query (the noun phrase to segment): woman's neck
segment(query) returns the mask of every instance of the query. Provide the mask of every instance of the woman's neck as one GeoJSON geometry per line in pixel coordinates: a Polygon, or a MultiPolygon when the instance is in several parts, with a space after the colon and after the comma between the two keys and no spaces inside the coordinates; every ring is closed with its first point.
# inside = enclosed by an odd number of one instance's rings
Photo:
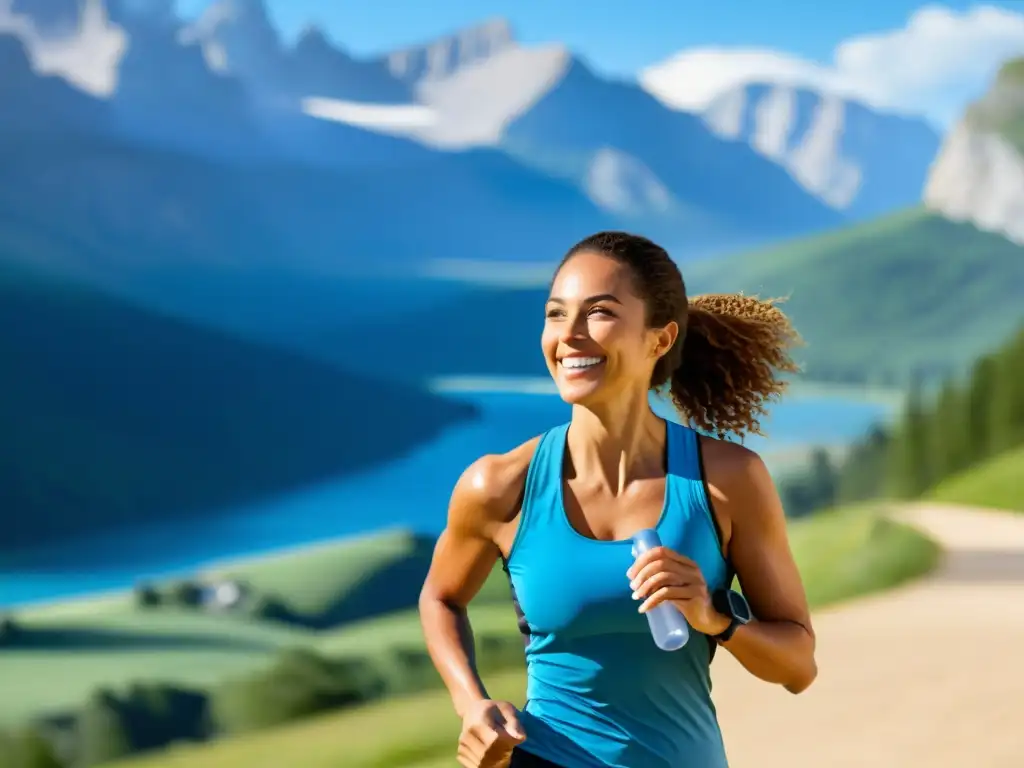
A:
{"type": "Polygon", "coordinates": [[[567,442],[575,475],[594,479],[599,478],[613,495],[622,494],[633,480],[657,475],[663,471],[664,441],[666,437],[665,421],[652,412],[646,391],[636,397],[620,400],[613,404],[592,407],[574,406],[567,442]]]}

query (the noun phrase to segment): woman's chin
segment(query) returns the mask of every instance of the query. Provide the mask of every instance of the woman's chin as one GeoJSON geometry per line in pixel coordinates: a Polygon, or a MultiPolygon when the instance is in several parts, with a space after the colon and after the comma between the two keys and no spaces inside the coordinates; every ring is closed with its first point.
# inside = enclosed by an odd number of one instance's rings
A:
{"type": "Polygon", "coordinates": [[[598,382],[563,382],[558,384],[558,391],[560,396],[563,401],[571,405],[585,405],[589,402],[593,401],[601,388],[598,382]]]}

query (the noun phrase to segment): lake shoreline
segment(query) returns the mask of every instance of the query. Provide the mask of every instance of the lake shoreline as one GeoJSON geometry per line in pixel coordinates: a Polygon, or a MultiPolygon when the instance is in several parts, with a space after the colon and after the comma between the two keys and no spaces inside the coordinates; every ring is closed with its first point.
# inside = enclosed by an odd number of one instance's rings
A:
{"type": "MultiPolygon", "coordinates": [[[[425,382],[427,389],[437,394],[489,393],[500,394],[555,395],[557,390],[553,381],[548,377],[492,376],[467,376],[436,377],[425,382]]],[[[904,401],[905,391],[895,388],[805,380],[795,380],[790,382],[781,399],[795,398],[835,398],[854,402],[875,403],[898,407],[904,401]]]]}
{"type": "MultiPolygon", "coordinates": [[[[153,574],[139,578],[138,583],[159,583],[189,579],[201,581],[227,571],[246,568],[256,563],[266,563],[293,556],[310,555],[336,547],[341,544],[351,544],[399,533],[417,534],[413,531],[399,526],[386,526],[369,532],[346,534],[298,545],[287,545],[275,550],[254,552],[250,555],[220,558],[201,563],[192,570],[153,574]]],[[[0,611],[16,611],[21,615],[33,618],[48,618],[78,614],[104,606],[119,606],[132,599],[134,587],[120,588],[37,600],[0,607],[0,611]]]]}
{"type": "MultiPolygon", "coordinates": [[[[27,559],[0,576],[0,611],[88,611],[106,601],[124,600],[139,582],[183,579],[236,565],[299,552],[314,551],[335,542],[373,536],[397,528],[435,536],[444,523],[444,511],[459,468],[484,452],[501,450],[568,417],[568,406],[552,393],[547,379],[502,379],[485,381],[483,391],[468,386],[481,378],[436,380],[433,385],[451,397],[477,403],[483,409],[484,419],[441,435],[437,441],[400,460],[358,476],[348,476],[246,509],[227,510],[225,515],[212,515],[204,529],[190,525],[185,533],[141,528],[97,537],[80,545],[61,544],[65,554],[27,559]],[[421,483],[413,501],[408,494],[409,482],[421,483]],[[124,551],[137,559],[124,561],[124,551]]],[[[890,391],[795,382],[766,425],[767,438],[755,435],[747,443],[764,457],[773,476],[799,468],[815,446],[838,451],[879,419],[890,418],[898,398],[890,391]]],[[[667,415],[667,402],[659,399],[652,403],[661,415],[667,415]]]]}

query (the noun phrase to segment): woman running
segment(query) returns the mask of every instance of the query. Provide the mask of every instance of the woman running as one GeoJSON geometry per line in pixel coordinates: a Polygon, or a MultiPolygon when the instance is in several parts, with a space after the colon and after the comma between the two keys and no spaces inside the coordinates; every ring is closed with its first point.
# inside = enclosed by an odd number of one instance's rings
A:
{"type": "Polygon", "coordinates": [[[785,316],[770,303],[738,295],[703,296],[688,303],[681,273],[663,248],[640,236],[604,231],[577,243],[564,258],[551,283],[541,347],[561,397],[573,406],[571,419],[505,454],[482,456],[463,473],[452,494],[448,518],[421,594],[420,613],[429,651],[463,722],[457,755],[466,768],[724,768],[728,763],[710,691],[709,664],[719,644],[754,675],[799,694],[816,678],[815,641],[802,582],[790,551],[784,515],[776,489],[759,455],[721,437],[757,432],[767,401],[782,393],[781,373],[795,371],[788,349],[798,339],[785,316]],[[467,607],[500,557],[508,573],[521,629],[526,636],[527,700],[522,712],[509,702],[491,700],[475,667],[467,607]],[[664,602],[675,606],[691,627],[691,640],[678,652],[665,652],[655,646],[643,613],[664,602]],[[666,386],[689,428],[661,419],[649,408],[649,390],[666,386]],[[643,528],[656,528],[664,545],[634,560],[629,537],[643,528]],[[735,574],[744,594],[730,590],[735,574]]]}

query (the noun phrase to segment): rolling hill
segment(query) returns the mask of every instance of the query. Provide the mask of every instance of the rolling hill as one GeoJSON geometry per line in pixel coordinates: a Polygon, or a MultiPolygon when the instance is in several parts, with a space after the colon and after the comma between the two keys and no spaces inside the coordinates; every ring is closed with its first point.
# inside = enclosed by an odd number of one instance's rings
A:
{"type": "Polygon", "coordinates": [[[358,375],[161,316],[85,288],[0,263],[0,356],[4,395],[0,400],[0,507],[5,519],[0,555],[37,544],[128,526],[217,514],[223,508],[349,472],[393,458],[457,421],[474,418],[475,410],[407,386],[358,375]]]}
{"type": "Polygon", "coordinates": [[[903,381],[912,371],[931,377],[970,364],[980,353],[997,345],[1024,320],[1024,249],[1002,237],[917,209],[825,235],[724,260],[691,265],[686,272],[691,292],[741,291],[766,297],[789,297],[785,308],[808,343],[802,354],[810,378],[850,381],[903,381]]]}
{"type": "MultiPolygon", "coordinates": [[[[916,209],[818,237],[798,240],[772,249],[683,265],[689,294],[741,291],[766,297],[789,297],[785,307],[808,344],[798,351],[809,379],[902,384],[912,372],[933,377],[971,363],[977,355],[997,345],[1024,320],[1024,250],[1005,238],[916,209]]],[[[408,313],[394,313],[385,319],[308,335],[302,342],[310,354],[337,355],[342,349],[361,365],[373,358],[375,371],[387,370],[371,351],[405,327],[427,328],[445,339],[445,345],[412,350],[389,374],[404,376],[488,375],[493,376],[547,376],[539,347],[546,287],[477,287],[408,313]],[[467,355],[466,350],[493,350],[493,353],[467,355]]]]}
{"type": "Polygon", "coordinates": [[[998,455],[943,481],[928,494],[929,498],[942,502],[1024,512],[1024,500],[1020,491],[1020,481],[1021,471],[1024,466],[1024,448],[1017,448],[998,455]]]}

